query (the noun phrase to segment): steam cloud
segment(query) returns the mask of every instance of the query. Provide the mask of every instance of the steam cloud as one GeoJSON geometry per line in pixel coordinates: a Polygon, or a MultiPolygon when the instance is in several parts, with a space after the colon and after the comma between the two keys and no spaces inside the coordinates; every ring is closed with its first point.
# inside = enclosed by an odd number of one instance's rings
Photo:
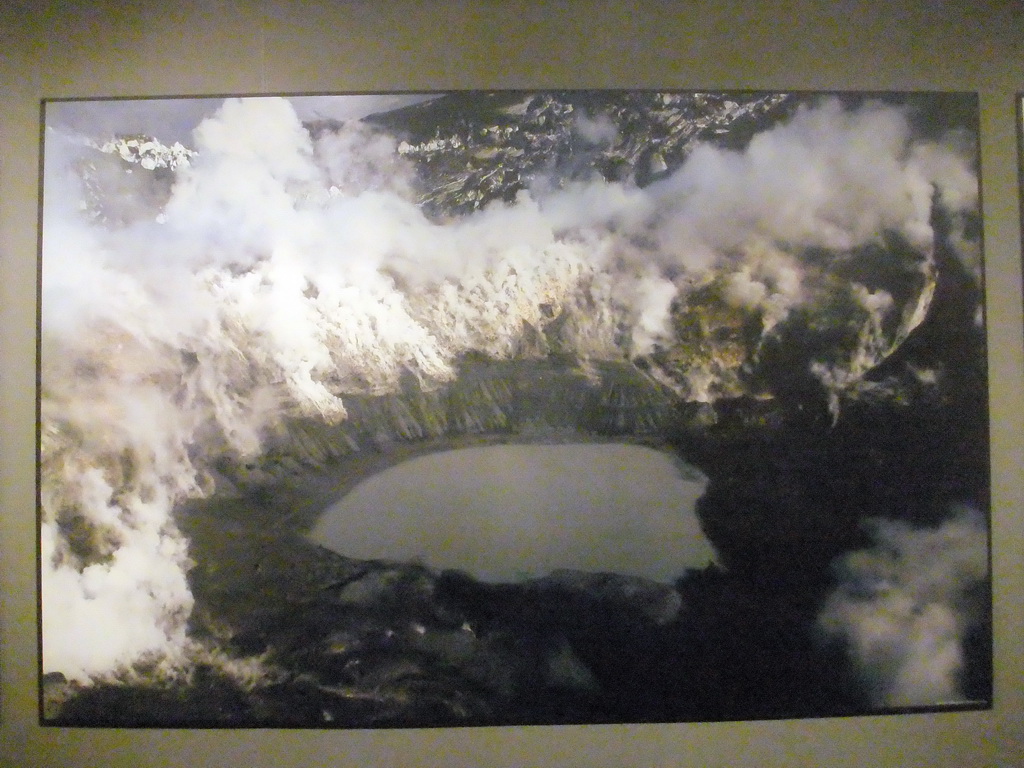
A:
{"type": "MultiPolygon", "coordinates": [[[[345,394],[392,392],[406,371],[428,388],[453,377],[456,358],[469,349],[507,358],[526,324],[540,328],[552,311],[567,318],[563,332],[582,360],[644,354],[671,337],[670,307],[692,287],[724,274],[731,305],[761,312],[767,333],[797,306],[822,300],[798,255],[812,245],[842,250],[878,240],[884,230],[899,232],[929,260],[933,184],[953,211],[974,210],[978,188],[969,157],[953,145],[915,141],[902,110],[875,104],[849,112],[830,99],[755,137],[743,153],[700,146],[676,173],[646,188],[600,180],[546,192],[534,191],[447,223],[429,220],[413,200],[413,172],[392,139],[355,120],[313,138],[286,99],[229,99],[193,131],[194,158],[161,175],[117,168],[93,148],[111,136],[82,137],[52,126],[47,132],[42,281],[42,585],[44,669],[82,680],[143,658],[184,658],[192,599],[187,585],[188,547],[171,514],[177,503],[215,490],[206,469],[216,456],[256,457],[268,428],[295,413],[334,422],[346,418],[345,394]],[[91,188],[106,191],[96,207],[86,203],[91,188]]],[[[599,117],[580,126],[589,142],[611,141],[615,128],[599,117]]],[[[868,324],[892,308],[882,294],[861,293],[868,324]]],[[[707,383],[694,378],[684,396],[708,399],[707,383]]]]}
{"type": "Polygon", "coordinates": [[[829,598],[819,618],[819,627],[826,635],[843,641],[874,704],[886,706],[910,706],[963,701],[960,685],[964,638],[973,623],[979,621],[985,598],[980,590],[988,576],[988,545],[983,516],[971,510],[961,510],[937,528],[916,529],[900,522],[876,521],[875,548],[849,554],[839,563],[840,585],[829,598]]]}

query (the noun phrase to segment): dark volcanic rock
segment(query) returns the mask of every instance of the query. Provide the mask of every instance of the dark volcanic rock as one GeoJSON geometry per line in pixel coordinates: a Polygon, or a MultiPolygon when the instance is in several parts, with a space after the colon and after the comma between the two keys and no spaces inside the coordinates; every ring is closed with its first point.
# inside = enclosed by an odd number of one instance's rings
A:
{"type": "Polygon", "coordinates": [[[617,622],[647,623],[660,626],[673,621],[678,615],[682,601],[677,591],[667,585],[639,578],[607,573],[589,573],[559,569],[548,576],[528,583],[526,589],[544,603],[557,607],[562,622],[567,622],[569,616],[578,615],[587,616],[586,622],[593,622],[596,615],[612,615],[617,622]]]}
{"type": "Polygon", "coordinates": [[[984,331],[975,318],[981,303],[980,288],[949,248],[946,228],[936,207],[936,289],[927,317],[895,351],[865,376],[866,383],[879,389],[876,397],[870,387],[841,397],[834,417],[820,385],[806,378],[768,403],[744,397],[714,403],[714,417],[679,433],[679,450],[711,479],[697,508],[706,532],[729,568],[757,580],[791,588],[796,581],[808,585],[822,580],[830,562],[842,552],[865,545],[862,522],[873,517],[901,519],[917,525],[938,523],[958,504],[987,510],[989,481],[986,361],[984,331]]]}
{"type": "Polygon", "coordinates": [[[415,163],[420,180],[422,205],[437,217],[476,211],[494,200],[512,201],[518,192],[536,185],[558,188],[574,180],[589,179],[595,170],[608,180],[631,179],[642,187],[678,168],[700,140],[712,140],[723,146],[743,147],[757,130],[791,112],[800,99],[784,94],[713,94],[611,90],[603,91],[504,92],[445,95],[430,101],[373,117],[372,121],[404,139],[398,151],[415,163]]]}

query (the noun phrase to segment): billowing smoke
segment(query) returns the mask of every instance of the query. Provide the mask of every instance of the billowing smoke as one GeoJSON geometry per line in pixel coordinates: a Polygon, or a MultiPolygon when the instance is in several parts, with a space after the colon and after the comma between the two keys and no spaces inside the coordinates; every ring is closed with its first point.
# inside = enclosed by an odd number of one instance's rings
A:
{"type": "MultiPolygon", "coordinates": [[[[174,163],[130,164],[133,150],[101,151],[110,134],[85,138],[54,128],[47,132],[42,285],[42,586],[44,667],[81,680],[142,658],[181,655],[192,599],[187,585],[188,545],[173,521],[176,503],[215,491],[209,468],[217,456],[258,457],[268,429],[295,414],[335,422],[346,418],[346,394],[393,392],[402,376],[412,374],[428,389],[452,378],[459,355],[472,349],[500,358],[514,354],[523,330],[562,316],[562,340],[582,361],[640,355],[673,342],[672,307],[697,287],[721,279],[728,308],[757,314],[768,334],[795,308],[828,301],[819,265],[811,270],[799,256],[808,247],[849,250],[897,231],[929,260],[933,186],[955,211],[974,210],[978,190],[970,158],[955,146],[915,142],[903,111],[874,103],[849,112],[835,100],[799,110],[789,122],[757,135],[742,153],[701,145],[677,172],[646,188],[597,180],[520,193],[517,199],[446,221],[430,219],[416,203],[414,170],[393,138],[358,122],[308,131],[286,98],[230,99],[194,129],[189,151],[176,150],[174,163]]],[[[854,286],[867,326],[894,309],[884,293],[854,286]]],[[[692,399],[710,398],[713,369],[696,367],[678,391],[692,399]]],[[[615,128],[602,116],[578,126],[590,142],[614,141],[615,128]]]]}
{"type": "Polygon", "coordinates": [[[873,703],[882,706],[914,706],[962,701],[961,677],[965,667],[964,640],[974,625],[984,621],[984,607],[987,602],[988,550],[986,527],[981,514],[965,508],[935,528],[915,528],[900,522],[877,520],[874,528],[875,548],[847,554],[837,566],[840,583],[819,615],[819,627],[824,634],[843,643],[873,703]]]}
{"type": "Polygon", "coordinates": [[[941,168],[932,145],[908,148],[910,129],[905,115],[894,109],[871,105],[855,112],[845,111],[837,101],[827,101],[818,108],[801,110],[787,125],[755,136],[744,153],[724,152],[707,145],[697,149],[681,170],[659,185],[655,193],[660,204],[676,211],[659,235],[667,254],[680,254],[690,250],[690,243],[705,243],[711,251],[738,250],[758,235],[771,241],[844,250],[876,239],[884,230],[898,231],[923,250],[932,242],[929,215],[934,182],[953,186],[947,196],[958,205],[973,205],[978,187],[963,159],[942,151],[963,175],[935,173],[941,168]]]}

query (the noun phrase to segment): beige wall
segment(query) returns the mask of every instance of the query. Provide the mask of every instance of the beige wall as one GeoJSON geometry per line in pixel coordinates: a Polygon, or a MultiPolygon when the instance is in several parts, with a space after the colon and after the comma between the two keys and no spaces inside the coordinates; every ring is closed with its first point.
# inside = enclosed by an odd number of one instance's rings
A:
{"type": "Polygon", "coordinates": [[[719,2],[463,0],[341,0],[334,2],[191,0],[172,2],[2,2],[0,10],[0,509],[0,764],[16,766],[542,765],[845,766],[1024,766],[1024,511],[1024,388],[1015,93],[1024,89],[1024,8],[1019,1],[790,0],[719,2]],[[765,723],[357,732],[202,731],[198,732],[40,729],[35,723],[37,661],[34,491],[36,224],[39,100],[44,97],[544,86],[853,89],[955,89],[981,92],[985,229],[992,373],[996,675],[996,708],[991,712],[765,723]]]}

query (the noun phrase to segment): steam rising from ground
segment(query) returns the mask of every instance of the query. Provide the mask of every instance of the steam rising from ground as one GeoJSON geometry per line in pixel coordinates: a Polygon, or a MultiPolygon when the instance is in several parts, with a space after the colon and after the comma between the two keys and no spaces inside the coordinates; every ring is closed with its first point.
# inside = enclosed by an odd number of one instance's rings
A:
{"type": "Polygon", "coordinates": [[[963,665],[963,641],[972,624],[981,621],[986,597],[983,590],[988,574],[988,549],[986,528],[982,516],[964,509],[936,528],[916,529],[898,522],[877,521],[874,548],[849,554],[839,565],[840,586],[829,599],[818,621],[825,634],[843,640],[873,702],[885,706],[912,706],[962,701],[959,676],[963,665]]]}
{"type": "MultiPolygon", "coordinates": [[[[541,328],[553,315],[564,318],[562,338],[581,360],[641,355],[672,341],[671,307],[694,287],[724,274],[731,305],[759,312],[767,333],[794,309],[821,299],[798,255],[810,246],[844,250],[880,240],[884,230],[901,233],[928,263],[931,245],[930,208],[934,184],[952,211],[974,211],[978,188],[969,157],[952,145],[915,142],[903,111],[875,104],[850,112],[829,100],[754,138],[744,153],[700,146],[677,172],[646,189],[599,179],[548,192],[535,191],[450,222],[431,221],[414,202],[414,173],[392,139],[356,121],[312,137],[286,99],[230,99],[194,129],[192,161],[162,175],[115,167],[94,149],[111,136],[79,137],[53,128],[47,132],[43,252],[42,417],[42,585],[44,668],[81,680],[149,656],[173,658],[187,647],[185,624],[193,602],[187,584],[188,548],[170,513],[180,500],[214,491],[207,469],[216,456],[258,456],[267,429],[296,413],[332,422],[346,418],[345,394],[392,392],[407,373],[429,388],[452,378],[457,357],[470,349],[508,358],[526,327],[541,328]],[[116,174],[118,195],[103,198],[97,215],[84,175],[109,192],[116,174]]],[[[611,141],[616,133],[603,117],[580,127],[588,141],[611,141]]],[[[863,289],[860,303],[869,315],[891,311],[886,297],[863,289]]],[[[693,384],[682,394],[698,400],[703,390],[693,384]]]]}

